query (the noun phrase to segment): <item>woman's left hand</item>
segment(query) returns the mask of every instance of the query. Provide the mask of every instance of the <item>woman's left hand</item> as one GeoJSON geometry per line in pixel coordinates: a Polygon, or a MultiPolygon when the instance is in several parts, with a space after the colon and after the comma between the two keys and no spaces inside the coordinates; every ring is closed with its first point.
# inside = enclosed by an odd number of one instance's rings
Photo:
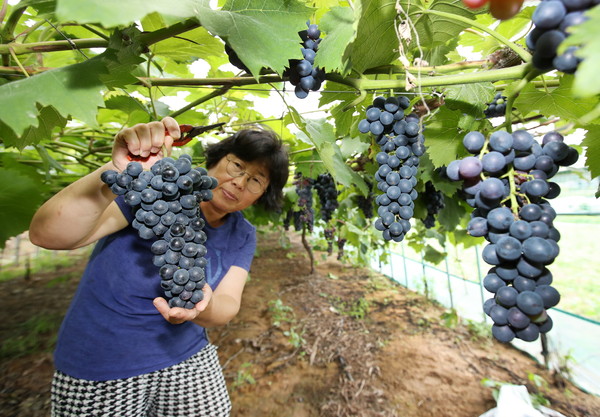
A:
{"type": "Polygon", "coordinates": [[[190,309],[178,307],[170,307],[167,301],[162,297],[158,297],[154,299],[153,304],[165,319],[172,324],[180,324],[184,322],[195,320],[207,307],[212,298],[213,292],[209,285],[206,283],[202,290],[204,294],[203,300],[196,304],[193,309],[190,309]]]}

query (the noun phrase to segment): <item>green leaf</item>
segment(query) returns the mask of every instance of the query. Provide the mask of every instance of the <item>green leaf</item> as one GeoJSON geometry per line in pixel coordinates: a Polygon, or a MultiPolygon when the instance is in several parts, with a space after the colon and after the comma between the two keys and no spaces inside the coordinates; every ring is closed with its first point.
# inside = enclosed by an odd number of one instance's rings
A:
{"type": "Polygon", "coordinates": [[[171,24],[177,21],[195,16],[199,8],[207,6],[208,2],[204,0],[129,0],[125,1],[119,0],[87,0],[83,7],[80,0],[56,0],[56,16],[62,22],[75,21],[79,23],[96,23],[106,27],[125,26],[140,20],[145,16],[154,12],[160,13],[171,24]]]}
{"type": "Polygon", "coordinates": [[[345,137],[341,142],[340,148],[343,158],[347,159],[355,155],[360,154],[364,152],[369,149],[370,145],[371,144],[363,142],[359,137],[345,137]]]}
{"type": "Polygon", "coordinates": [[[270,68],[281,75],[288,64],[288,59],[301,58],[301,39],[297,32],[306,29],[306,22],[312,10],[296,0],[228,0],[221,10],[204,9],[198,12],[197,16],[202,25],[212,34],[221,38],[230,45],[255,77],[259,76],[260,68],[270,68]]]}
{"type": "Polygon", "coordinates": [[[63,117],[51,106],[40,108],[38,118],[38,126],[28,126],[21,136],[17,136],[4,122],[0,121],[0,138],[6,147],[14,147],[22,151],[27,145],[34,145],[50,137],[52,132],[55,127],[65,127],[67,120],[63,117]]]}
{"type": "Polygon", "coordinates": [[[326,71],[333,72],[338,72],[344,75],[350,71],[350,66],[348,60],[344,60],[343,53],[349,44],[355,40],[357,33],[358,21],[355,17],[355,11],[346,7],[335,7],[323,16],[319,23],[319,27],[325,34],[319,46],[319,50],[315,59],[315,66],[322,68],[326,71]]]}
{"type": "Polygon", "coordinates": [[[4,247],[6,241],[10,238],[28,229],[32,217],[37,208],[42,202],[42,190],[34,180],[26,176],[15,170],[0,168],[0,248],[4,247]]]}
{"type": "Polygon", "coordinates": [[[431,121],[426,122],[426,129],[424,133],[427,152],[431,161],[435,167],[447,166],[451,162],[456,159],[460,152],[458,147],[462,147],[462,140],[457,127],[462,113],[458,111],[453,111],[441,106],[436,112],[431,121]]]}
{"type": "Polygon", "coordinates": [[[576,99],[573,94],[572,86],[573,82],[573,76],[565,75],[561,78],[560,86],[554,89],[536,89],[532,84],[528,84],[521,92],[513,104],[525,115],[531,112],[540,113],[547,117],[553,116],[573,120],[585,115],[591,111],[598,102],[598,97],[591,97],[583,99],[576,99]]]}
{"type": "Polygon", "coordinates": [[[98,78],[106,70],[103,63],[98,57],[81,63],[47,71],[28,78],[6,84],[0,86],[0,119],[18,135],[22,135],[29,126],[37,127],[39,123],[38,117],[40,113],[38,103],[42,108],[52,106],[63,118],[72,117],[92,126],[96,126],[96,116],[99,106],[103,105],[101,91],[105,88],[98,78]]]}
{"type": "Polygon", "coordinates": [[[467,26],[465,23],[439,16],[422,13],[425,10],[435,10],[469,18],[469,19],[474,20],[476,13],[464,6],[462,0],[452,0],[414,1],[403,0],[401,4],[408,13],[416,30],[418,36],[412,35],[412,41],[413,47],[420,45],[425,45],[430,48],[436,46],[445,44],[450,39],[457,37],[467,26]]]}
{"type": "Polygon", "coordinates": [[[362,9],[359,20],[354,42],[349,45],[343,57],[344,62],[349,61],[356,72],[364,72],[366,69],[388,64],[398,57],[398,47],[399,43],[396,34],[395,27],[396,13],[394,0],[364,0],[362,3],[362,9]]]}
{"type": "Polygon", "coordinates": [[[100,74],[100,78],[108,88],[124,87],[137,81],[133,73],[140,63],[144,61],[140,56],[146,47],[140,41],[141,32],[136,27],[131,27],[121,30],[114,31],[110,38],[108,47],[101,56],[107,68],[107,74],[100,74]]]}
{"type": "Polygon", "coordinates": [[[305,127],[299,134],[304,134],[305,138],[313,143],[327,170],[335,179],[339,183],[347,187],[351,187],[356,186],[365,196],[369,192],[363,179],[346,164],[341,151],[336,143],[336,139],[333,127],[323,119],[307,119],[305,127]]]}
{"type": "Polygon", "coordinates": [[[444,91],[444,99],[448,108],[453,110],[458,109],[462,110],[467,113],[479,116],[483,113],[483,110],[487,107],[487,103],[491,101],[495,94],[495,87],[490,83],[469,83],[467,84],[456,85],[447,87],[444,91]]]}
{"type": "Polygon", "coordinates": [[[445,230],[450,231],[454,231],[460,223],[462,218],[466,215],[466,211],[462,205],[458,202],[458,197],[454,196],[454,198],[449,197],[445,195],[444,202],[444,207],[438,214],[437,219],[440,224],[445,230]]]}
{"type": "Polygon", "coordinates": [[[203,28],[197,28],[177,37],[172,37],[152,45],[150,49],[154,55],[173,59],[174,61],[179,62],[189,63],[199,58],[205,59],[210,56],[215,56],[223,54],[223,47],[222,43],[203,28]]]}
{"type": "Polygon", "coordinates": [[[591,97],[600,94],[600,79],[597,73],[600,63],[600,7],[594,7],[585,13],[590,18],[585,22],[571,28],[572,33],[561,45],[561,49],[570,46],[580,46],[577,55],[584,60],[579,65],[576,74],[575,83],[573,87],[573,93],[580,97],[591,97]]]}
{"type": "Polygon", "coordinates": [[[595,125],[586,127],[587,131],[585,135],[585,139],[581,143],[582,146],[586,147],[586,158],[585,165],[590,169],[591,177],[594,178],[600,176],[600,126],[595,125]]]}

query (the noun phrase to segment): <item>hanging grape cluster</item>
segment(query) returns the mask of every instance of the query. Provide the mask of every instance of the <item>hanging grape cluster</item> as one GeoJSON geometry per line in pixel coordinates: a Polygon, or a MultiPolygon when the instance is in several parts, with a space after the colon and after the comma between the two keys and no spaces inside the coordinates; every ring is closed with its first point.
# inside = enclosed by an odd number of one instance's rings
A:
{"type": "Polygon", "coordinates": [[[375,196],[372,190],[373,186],[372,182],[367,179],[365,182],[369,190],[367,196],[360,195],[359,193],[356,197],[356,205],[361,211],[365,217],[365,219],[371,219],[373,216],[375,200],[375,196]]]}
{"type": "Polygon", "coordinates": [[[414,203],[418,195],[415,189],[420,156],[425,153],[424,138],[421,132],[419,117],[414,114],[404,115],[404,110],[408,109],[410,105],[409,99],[403,96],[396,97],[392,96],[386,98],[379,96],[374,99],[373,104],[366,109],[366,119],[361,120],[358,124],[358,130],[362,133],[371,133],[380,147],[380,152],[375,156],[379,167],[375,175],[378,190],[384,192],[376,197],[378,217],[375,221],[375,228],[381,232],[384,240],[400,242],[411,227],[409,220],[413,217],[414,203]]]}
{"type": "Polygon", "coordinates": [[[336,210],[339,205],[338,200],[338,191],[334,180],[331,174],[326,173],[319,175],[314,183],[314,187],[317,193],[319,199],[321,216],[322,220],[326,222],[330,221],[332,217],[332,213],[336,210]]]}
{"type": "Polygon", "coordinates": [[[563,136],[556,132],[547,133],[539,144],[525,129],[512,132],[496,131],[487,138],[480,132],[468,132],[463,139],[464,147],[473,155],[450,163],[445,174],[452,180],[463,180],[463,192],[468,204],[474,208],[467,228],[470,235],[485,238],[488,242],[482,252],[482,259],[492,266],[483,281],[484,287],[495,295],[484,303],[484,312],[493,319],[492,334],[500,342],[510,342],[514,337],[527,341],[533,341],[552,328],[552,321],[546,311],[559,303],[560,295],[551,285],[553,278],[548,267],[558,255],[560,234],[553,224],[556,214],[548,200],[557,197],[561,188],[550,180],[558,171],[559,167],[572,165],[578,158],[577,150],[565,144],[563,136]]]}
{"type": "Polygon", "coordinates": [[[171,307],[194,308],[194,305],[203,299],[202,289],[206,282],[205,274],[206,258],[206,235],[203,230],[205,223],[200,214],[199,202],[212,200],[212,191],[217,185],[217,179],[210,176],[203,167],[193,168],[191,156],[184,154],[176,160],[170,157],[162,158],[153,165],[150,170],[144,170],[139,162],[130,162],[122,173],[110,169],[101,173],[101,180],[109,186],[115,195],[123,195],[124,200],[132,209],[135,217],[132,224],[140,237],[147,240],[156,239],[152,244],[153,264],[160,268],[161,286],[171,307]]]}
{"type": "Polygon", "coordinates": [[[314,225],[314,218],[313,197],[312,192],[314,181],[312,178],[305,177],[298,171],[294,176],[293,184],[295,187],[296,192],[298,196],[297,205],[300,209],[293,212],[294,225],[295,231],[302,231],[306,227],[307,231],[312,233],[314,225]]]}
{"type": "Polygon", "coordinates": [[[325,72],[320,68],[314,66],[315,59],[321,39],[320,37],[321,33],[316,24],[307,23],[308,30],[299,31],[299,35],[302,40],[302,46],[301,51],[303,55],[303,60],[294,59],[289,61],[289,68],[286,72],[289,78],[290,83],[295,86],[295,93],[296,97],[303,99],[307,97],[310,91],[318,91],[325,80],[325,72]]]}
{"type": "Polygon", "coordinates": [[[535,26],[526,39],[526,45],[533,53],[532,62],[535,67],[543,71],[555,69],[565,73],[572,74],[576,71],[581,60],[577,55],[578,47],[574,46],[569,47],[562,53],[558,54],[559,45],[569,36],[571,28],[584,22],[588,19],[584,12],[600,4],[600,0],[548,0],[540,2],[532,16],[532,21],[535,26]]]}
{"type": "Polygon", "coordinates": [[[488,118],[501,117],[505,115],[506,109],[506,103],[507,97],[503,96],[501,92],[497,92],[491,102],[487,103],[486,108],[484,112],[485,117],[488,118]]]}
{"type": "Polygon", "coordinates": [[[435,189],[434,185],[431,181],[427,181],[425,185],[425,192],[423,196],[424,200],[426,206],[427,214],[426,218],[422,220],[426,228],[431,228],[435,226],[435,217],[445,206],[443,193],[435,189]]]}

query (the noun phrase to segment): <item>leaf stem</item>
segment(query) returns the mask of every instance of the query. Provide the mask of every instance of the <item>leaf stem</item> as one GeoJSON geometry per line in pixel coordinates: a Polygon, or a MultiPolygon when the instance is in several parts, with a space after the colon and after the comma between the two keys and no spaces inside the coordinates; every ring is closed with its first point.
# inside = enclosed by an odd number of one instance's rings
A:
{"type": "Polygon", "coordinates": [[[2,2],[2,6],[0,10],[0,26],[2,23],[6,15],[8,6],[8,0],[3,0],[2,2]]]}
{"type": "Polygon", "coordinates": [[[21,71],[27,78],[31,76],[29,74],[28,72],[24,67],[12,49],[9,49],[11,55],[13,59],[14,59],[21,71]]]}
{"type": "Polygon", "coordinates": [[[422,10],[422,13],[440,16],[452,20],[459,21],[468,25],[474,27],[487,33],[494,38],[507,46],[520,56],[523,61],[528,62],[531,60],[531,56],[527,51],[497,32],[484,25],[473,20],[456,14],[450,13],[429,9],[425,10],[422,10]]]}
{"type": "Polygon", "coordinates": [[[224,86],[219,89],[215,90],[208,94],[171,113],[170,116],[172,117],[176,117],[189,110],[211,99],[222,95],[226,93],[232,86],[224,86]]]}
{"type": "Polygon", "coordinates": [[[513,91],[508,96],[506,104],[505,121],[503,125],[507,130],[507,132],[512,133],[512,110],[513,104],[522,89],[526,87],[530,81],[539,75],[543,73],[543,72],[535,68],[529,64],[525,64],[527,68],[530,68],[526,74],[519,82],[513,91]]]}

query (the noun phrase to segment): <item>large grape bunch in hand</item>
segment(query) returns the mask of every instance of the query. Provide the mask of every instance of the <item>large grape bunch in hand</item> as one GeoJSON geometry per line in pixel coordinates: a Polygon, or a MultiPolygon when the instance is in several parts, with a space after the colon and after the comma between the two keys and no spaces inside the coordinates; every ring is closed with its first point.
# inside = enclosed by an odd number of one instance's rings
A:
{"type": "Polygon", "coordinates": [[[511,18],[519,12],[523,3],[523,0],[463,0],[463,3],[468,7],[474,9],[480,8],[489,3],[489,11],[496,19],[505,20],[511,18]]]}
{"type": "Polygon", "coordinates": [[[483,286],[494,295],[484,303],[483,310],[493,320],[492,335],[501,342],[510,342],[514,337],[530,342],[551,329],[553,324],[547,310],[557,305],[561,296],[551,284],[554,278],[548,267],[558,257],[560,234],[553,224],[557,214],[548,201],[560,195],[560,186],[550,180],[562,166],[572,165],[578,158],[577,150],[567,145],[559,132],[551,132],[544,135],[541,144],[526,130],[518,130],[512,133],[497,130],[487,138],[480,132],[472,131],[464,135],[463,144],[472,155],[449,163],[445,174],[453,181],[463,180],[463,196],[468,204],[474,208],[467,229],[471,236],[485,238],[488,242],[482,252],[482,259],[492,266],[483,281],[483,286]]]}
{"type": "Polygon", "coordinates": [[[199,202],[212,200],[212,191],[217,185],[216,178],[209,176],[207,170],[201,167],[193,168],[190,156],[184,154],[176,160],[170,157],[166,157],[157,161],[149,170],[143,170],[142,163],[135,161],[130,162],[122,172],[111,170],[103,171],[101,180],[110,187],[114,194],[123,196],[125,202],[131,207],[135,218],[131,225],[142,239],[153,240],[150,250],[153,255],[152,262],[159,269],[160,285],[170,306],[191,309],[204,298],[203,288],[206,284],[205,269],[207,263],[205,242],[207,238],[203,230],[205,223],[199,209],[199,202]]]}

